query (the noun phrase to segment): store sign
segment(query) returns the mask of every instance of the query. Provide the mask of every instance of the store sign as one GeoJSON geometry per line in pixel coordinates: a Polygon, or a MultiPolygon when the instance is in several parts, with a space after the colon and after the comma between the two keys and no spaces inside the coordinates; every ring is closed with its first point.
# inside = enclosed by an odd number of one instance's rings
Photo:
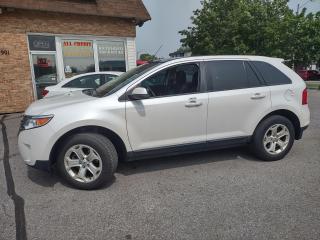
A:
{"type": "Polygon", "coordinates": [[[93,52],[92,41],[88,41],[70,40],[67,40],[63,41],[63,55],[66,59],[66,57],[73,58],[89,58],[93,57],[93,52]]]}
{"type": "Polygon", "coordinates": [[[125,55],[124,43],[122,42],[101,42],[103,43],[98,43],[98,52],[100,57],[105,58],[110,58],[123,59],[125,55]]]}
{"type": "Polygon", "coordinates": [[[64,47],[73,47],[71,46],[78,47],[90,47],[92,46],[92,42],[90,41],[64,41],[63,43],[64,47]]]}
{"type": "Polygon", "coordinates": [[[51,67],[51,62],[49,58],[42,57],[38,57],[37,59],[37,63],[38,67],[46,68],[51,67]]]}
{"type": "Polygon", "coordinates": [[[30,35],[28,36],[29,44],[29,49],[32,51],[56,51],[55,38],[54,36],[33,35],[32,35],[30,35]]]}

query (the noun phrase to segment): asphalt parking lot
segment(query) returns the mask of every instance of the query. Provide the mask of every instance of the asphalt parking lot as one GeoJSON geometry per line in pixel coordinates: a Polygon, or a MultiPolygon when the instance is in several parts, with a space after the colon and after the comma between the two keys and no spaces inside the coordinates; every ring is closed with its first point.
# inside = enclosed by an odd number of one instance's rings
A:
{"type": "Polygon", "coordinates": [[[27,168],[20,157],[17,146],[17,136],[20,114],[7,115],[1,122],[0,141],[0,239],[109,239],[226,239],[320,239],[320,91],[310,91],[310,106],[312,114],[312,122],[302,141],[296,142],[291,152],[284,160],[276,162],[262,162],[255,159],[243,148],[194,154],[168,158],[147,160],[131,163],[121,163],[112,184],[98,191],[81,191],[70,188],[55,175],[27,168]]]}

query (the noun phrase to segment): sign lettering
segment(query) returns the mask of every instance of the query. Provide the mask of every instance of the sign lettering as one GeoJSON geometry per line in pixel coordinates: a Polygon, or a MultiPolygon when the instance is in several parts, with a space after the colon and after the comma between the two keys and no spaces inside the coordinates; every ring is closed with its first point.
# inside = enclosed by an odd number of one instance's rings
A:
{"type": "Polygon", "coordinates": [[[56,50],[55,41],[55,37],[53,36],[35,35],[30,35],[28,36],[29,44],[29,49],[32,51],[54,51],[56,50]]]}

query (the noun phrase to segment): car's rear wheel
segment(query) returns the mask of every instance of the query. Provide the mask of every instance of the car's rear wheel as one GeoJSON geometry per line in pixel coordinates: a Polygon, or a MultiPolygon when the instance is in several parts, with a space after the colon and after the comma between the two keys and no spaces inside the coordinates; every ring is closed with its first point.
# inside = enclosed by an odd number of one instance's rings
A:
{"type": "Polygon", "coordinates": [[[254,133],[251,145],[253,151],[256,156],[260,159],[266,161],[274,161],[279,160],[285,157],[293,146],[295,133],[294,128],[292,122],[288,119],[282,116],[274,115],[262,121],[258,126],[254,133]]]}
{"type": "Polygon", "coordinates": [[[115,148],[111,141],[102,135],[87,133],[82,133],[74,135],[65,141],[58,157],[57,164],[58,169],[63,178],[70,184],[76,188],[89,190],[98,188],[112,180],[115,171],[117,167],[118,159],[117,153],[115,148]]]}

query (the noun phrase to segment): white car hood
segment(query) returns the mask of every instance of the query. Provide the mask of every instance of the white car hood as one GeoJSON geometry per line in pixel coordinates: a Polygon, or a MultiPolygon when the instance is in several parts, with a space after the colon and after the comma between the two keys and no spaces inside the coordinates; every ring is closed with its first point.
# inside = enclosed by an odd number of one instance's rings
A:
{"type": "Polygon", "coordinates": [[[52,110],[59,107],[70,105],[77,103],[85,102],[96,99],[93,97],[89,96],[85,94],[81,91],[73,91],[75,92],[71,92],[61,95],[49,97],[33,102],[28,108],[25,113],[27,115],[39,115],[44,113],[49,114],[50,114],[50,110],[52,110]]]}

